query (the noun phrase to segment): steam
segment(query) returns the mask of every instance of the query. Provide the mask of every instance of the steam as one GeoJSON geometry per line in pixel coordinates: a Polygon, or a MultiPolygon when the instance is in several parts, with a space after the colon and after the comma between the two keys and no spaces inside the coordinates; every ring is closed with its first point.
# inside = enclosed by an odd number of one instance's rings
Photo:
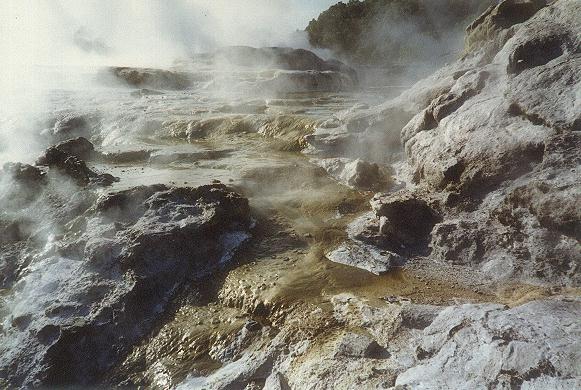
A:
{"type": "Polygon", "coordinates": [[[331,4],[333,0],[320,0],[316,1],[298,0],[291,7],[286,0],[246,0],[242,1],[222,0],[129,0],[125,1],[107,0],[5,0],[0,3],[0,114],[0,165],[8,160],[30,162],[45,145],[38,141],[36,134],[42,129],[34,128],[40,117],[53,109],[49,103],[51,91],[75,89],[87,96],[95,86],[87,75],[102,66],[170,67],[177,60],[191,57],[195,53],[209,51],[221,46],[232,45],[272,46],[281,45],[307,47],[307,38],[296,30],[331,4]]]}

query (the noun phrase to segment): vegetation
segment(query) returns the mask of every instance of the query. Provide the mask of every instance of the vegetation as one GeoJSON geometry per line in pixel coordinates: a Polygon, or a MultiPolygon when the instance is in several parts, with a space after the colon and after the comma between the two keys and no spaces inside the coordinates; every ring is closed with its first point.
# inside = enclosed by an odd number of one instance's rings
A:
{"type": "Polygon", "coordinates": [[[488,0],[351,0],[347,3],[340,2],[332,6],[310,22],[306,29],[312,46],[332,50],[337,55],[357,63],[406,63],[412,61],[420,61],[433,60],[434,56],[443,55],[461,45],[464,27],[480,12],[496,1],[488,0]]]}

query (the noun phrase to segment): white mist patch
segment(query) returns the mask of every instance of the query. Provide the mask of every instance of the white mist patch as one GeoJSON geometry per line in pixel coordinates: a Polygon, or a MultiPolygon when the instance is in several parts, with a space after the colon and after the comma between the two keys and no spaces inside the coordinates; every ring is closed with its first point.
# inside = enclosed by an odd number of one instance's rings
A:
{"type": "MultiPolygon", "coordinates": [[[[14,291],[17,292],[9,305],[11,309],[11,317],[16,318],[23,315],[40,313],[48,307],[54,298],[62,295],[58,292],[70,284],[70,279],[83,277],[81,269],[82,263],[78,261],[57,257],[52,257],[32,264],[26,269],[27,275],[18,282],[14,287],[14,291]]],[[[4,324],[8,328],[9,324],[4,324]]]]}
{"type": "Polygon", "coordinates": [[[0,164],[12,160],[32,162],[36,154],[46,146],[37,139],[38,129],[34,129],[33,122],[51,108],[48,101],[52,90],[80,89],[89,97],[95,87],[89,80],[94,69],[104,66],[170,67],[178,59],[189,58],[195,53],[212,50],[219,46],[236,45],[269,46],[280,45],[308,47],[302,27],[330,4],[331,0],[306,1],[300,0],[292,7],[284,0],[213,1],[199,0],[175,0],[171,1],[131,0],[126,1],[100,0],[75,1],[71,0],[5,0],[0,4],[0,92],[0,164]]]}

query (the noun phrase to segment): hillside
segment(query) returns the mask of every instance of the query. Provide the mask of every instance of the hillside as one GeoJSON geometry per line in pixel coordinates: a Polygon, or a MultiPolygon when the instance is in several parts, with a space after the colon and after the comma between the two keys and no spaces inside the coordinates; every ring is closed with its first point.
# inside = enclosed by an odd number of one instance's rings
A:
{"type": "Polygon", "coordinates": [[[441,63],[443,58],[460,51],[462,44],[462,38],[465,28],[474,17],[495,2],[491,0],[482,1],[474,0],[437,0],[433,1],[423,0],[351,0],[347,3],[340,2],[332,6],[310,22],[306,29],[310,44],[318,48],[330,49],[336,55],[357,64],[404,64],[418,61],[422,62],[441,63]]]}

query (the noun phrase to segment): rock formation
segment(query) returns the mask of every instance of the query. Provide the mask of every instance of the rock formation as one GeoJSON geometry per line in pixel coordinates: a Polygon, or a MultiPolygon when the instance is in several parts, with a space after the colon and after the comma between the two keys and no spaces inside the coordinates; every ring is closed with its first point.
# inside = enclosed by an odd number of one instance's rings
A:
{"type": "MultiPolygon", "coordinates": [[[[375,230],[379,232],[380,218],[386,216],[389,224],[382,226],[382,234],[396,236],[407,248],[418,244],[429,245],[434,260],[467,265],[483,270],[491,279],[516,279],[563,285],[579,285],[581,206],[581,188],[579,184],[579,116],[577,92],[581,84],[579,3],[561,0],[551,5],[534,2],[506,1],[488,11],[468,28],[467,51],[463,58],[422,81],[394,100],[344,119],[337,125],[353,136],[365,138],[361,133],[348,132],[347,124],[354,119],[373,127],[392,115],[412,118],[400,131],[412,183],[406,192],[377,196],[372,203],[377,216],[375,230]],[[405,202],[412,203],[406,212],[405,202]]],[[[397,120],[387,131],[399,131],[397,120]]]]}
{"type": "Polygon", "coordinates": [[[108,68],[106,73],[102,74],[101,78],[106,81],[116,80],[128,86],[139,88],[141,89],[146,88],[168,90],[181,90],[189,88],[193,83],[187,73],[159,69],[139,68],[117,67],[108,68]]]}
{"type": "MultiPolygon", "coordinates": [[[[506,0],[488,10],[469,27],[464,57],[420,82],[400,96],[377,107],[365,108],[334,118],[308,138],[310,153],[328,158],[356,157],[352,146],[383,132],[400,134],[406,160],[399,168],[400,178],[407,178],[406,188],[378,194],[371,201],[373,211],[350,224],[347,241],[326,255],[332,260],[378,273],[422,263],[432,267],[454,267],[483,280],[483,284],[522,282],[551,287],[551,291],[580,285],[579,267],[581,262],[581,206],[579,130],[580,116],[578,92],[581,88],[581,4],[577,1],[506,0]]],[[[529,303],[511,306],[490,303],[437,306],[417,304],[393,296],[378,304],[348,293],[325,297],[332,303],[332,316],[307,303],[287,313],[274,338],[256,338],[240,357],[207,376],[193,375],[182,384],[183,388],[199,386],[210,389],[232,388],[315,389],[388,388],[395,389],[484,388],[507,389],[565,389],[581,387],[579,365],[581,300],[556,293],[552,298],[528,297],[529,303]]]]}
{"type": "MultiPolygon", "coordinates": [[[[2,304],[0,342],[0,387],[136,386],[218,389],[561,389],[581,388],[581,300],[579,296],[581,252],[580,114],[581,66],[581,3],[577,0],[505,0],[489,8],[469,26],[462,57],[383,105],[358,104],[347,110],[343,104],[328,117],[301,116],[305,101],[277,99],[214,101],[210,98],[195,116],[183,92],[169,92],[200,81],[207,89],[231,82],[180,71],[117,68],[116,75],[138,89],[134,96],[122,91],[137,125],[117,127],[107,134],[90,134],[91,116],[57,115],[45,133],[55,143],[32,165],[8,162],[0,173],[0,283],[2,304]],[[235,185],[260,206],[256,236],[233,269],[218,276],[217,272],[249,236],[253,225],[248,200],[219,182],[192,188],[163,185],[125,186],[96,168],[118,164],[150,169],[175,163],[186,176],[203,160],[218,160],[214,174],[232,162],[241,172],[235,185]],[[110,146],[135,141],[141,149],[100,152],[87,140],[106,136],[110,146]],[[196,148],[226,140],[232,145],[258,143],[260,148],[245,150],[196,148]],[[182,102],[167,115],[166,97],[182,102]],[[292,160],[270,159],[275,151],[292,160]],[[324,191],[317,192],[313,183],[324,182],[324,191]],[[323,196],[339,198],[331,203],[320,200],[323,196]]],[[[197,59],[213,67],[217,60],[245,69],[245,83],[274,89],[292,79],[301,91],[333,90],[336,80],[355,82],[348,69],[307,52],[276,48],[233,48],[197,59]],[[271,67],[264,74],[251,69],[257,65],[271,67]]]]}
{"type": "Polygon", "coordinates": [[[39,160],[39,167],[21,164],[6,164],[1,179],[14,182],[1,197],[0,229],[2,285],[12,292],[3,298],[12,311],[4,320],[0,345],[0,376],[8,385],[18,387],[85,385],[95,384],[108,369],[127,353],[128,349],[150,331],[173,297],[183,287],[215,271],[228,261],[236,247],[249,237],[250,219],[248,201],[219,183],[195,188],[173,188],[162,185],[143,186],[99,195],[86,186],[96,177],[80,158],[96,153],[86,139],[75,139],[50,147],[39,160]],[[52,174],[52,168],[73,179],[68,188],[62,179],[52,174]]]}

